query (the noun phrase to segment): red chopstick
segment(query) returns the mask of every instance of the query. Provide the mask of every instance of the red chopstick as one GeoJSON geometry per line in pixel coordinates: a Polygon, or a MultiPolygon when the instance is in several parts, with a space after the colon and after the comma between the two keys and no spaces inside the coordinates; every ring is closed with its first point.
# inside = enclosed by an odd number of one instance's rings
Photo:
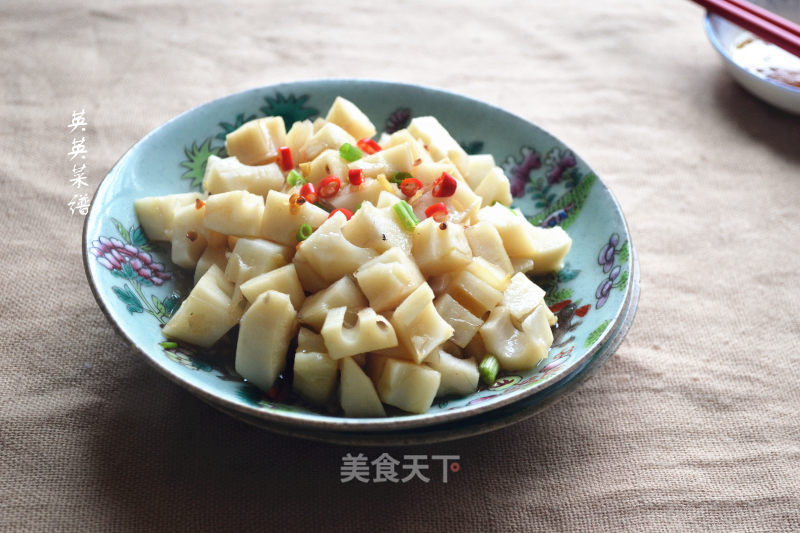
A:
{"type": "Polygon", "coordinates": [[[800,26],[767,10],[743,0],[692,0],[710,12],[720,16],[761,38],[776,45],[793,54],[800,57],[800,26]]]}

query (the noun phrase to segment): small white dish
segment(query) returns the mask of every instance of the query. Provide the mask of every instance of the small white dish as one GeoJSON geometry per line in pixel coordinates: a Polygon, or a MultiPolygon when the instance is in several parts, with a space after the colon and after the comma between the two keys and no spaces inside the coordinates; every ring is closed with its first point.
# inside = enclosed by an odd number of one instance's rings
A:
{"type": "MultiPolygon", "coordinates": [[[[800,115],[800,88],[778,82],[757,73],[736,62],[732,56],[732,51],[746,31],[718,15],[708,13],[705,19],[705,31],[711,43],[720,55],[727,69],[734,79],[750,92],[759,98],[783,110],[800,115]]],[[[800,3],[795,0],[750,0],[754,3],[785,18],[794,22],[800,22],[800,3]]]]}

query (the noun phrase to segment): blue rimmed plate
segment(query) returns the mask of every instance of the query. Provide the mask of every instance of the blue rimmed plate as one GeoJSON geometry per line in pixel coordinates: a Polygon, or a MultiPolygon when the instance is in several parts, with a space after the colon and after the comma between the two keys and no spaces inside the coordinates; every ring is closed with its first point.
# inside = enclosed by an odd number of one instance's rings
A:
{"type": "Polygon", "coordinates": [[[620,341],[628,329],[619,327],[623,317],[632,317],[638,280],[628,228],[618,204],[602,181],[575,152],[550,134],[521,118],[491,105],[453,93],[420,86],[369,80],[315,80],[268,86],[227,96],[186,112],[149,133],[123,156],[99,186],[84,227],[84,261],[89,282],[101,307],[121,335],[160,372],[220,409],[263,425],[315,432],[374,433],[410,430],[448,424],[501,409],[548,390],[565,390],[558,386],[584,368],[606,347],[620,341]],[[205,161],[212,154],[224,154],[224,136],[247,120],[264,115],[282,115],[287,124],[324,113],[338,94],[355,102],[377,126],[391,132],[404,127],[413,116],[435,115],[469,153],[491,153],[510,177],[516,205],[537,225],[562,224],[574,241],[563,271],[536,280],[547,292],[547,302],[560,319],[549,355],[535,370],[505,376],[492,387],[463,398],[438,401],[427,414],[371,419],[355,419],[333,416],[298,405],[274,402],[234,373],[230,354],[201,352],[188,346],[164,347],[160,329],[190,289],[192,274],[171,265],[168,246],[146,241],[136,218],[132,202],[140,197],[200,190],[205,161]]]}

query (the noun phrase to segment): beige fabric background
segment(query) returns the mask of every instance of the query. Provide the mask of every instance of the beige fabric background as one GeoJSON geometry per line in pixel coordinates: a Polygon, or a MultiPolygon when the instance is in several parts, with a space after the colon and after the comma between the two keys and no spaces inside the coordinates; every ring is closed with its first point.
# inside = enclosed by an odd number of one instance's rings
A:
{"type": "Polygon", "coordinates": [[[703,34],[701,10],[687,1],[431,2],[229,2],[55,2],[11,0],[0,4],[1,153],[0,305],[0,531],[157,531],[254,530],[477,531],[481,530],[604,531],[638,530],[800,531],[800,209],[800,119],[776,111],[749,96],[727,77],[703,34]],[[636,323],[615,357],[579,391],[531,420],[481,437],[409,449],[383,448],[396,457],[408,453],[461,455],[462,470],[447,483],[341,485],[338,471],[345,452],[376,454],[375,449],[333,446],[274,436],[220,414],[155,372],[116,335],[94,301],[83,272],[80,251],[82,216],[69,214],[71,166],[66,157],[72,138],[66,129],[73,110],[86,108],[89,182],[93,191],[114,162],[144,134],[185,109],[229,93],[282,80],[340,76],[409,81],[450,89],[500,105],[539,124],[567,142],[595,168],[621,201],[641,257],[642,295],[636,323]]]}

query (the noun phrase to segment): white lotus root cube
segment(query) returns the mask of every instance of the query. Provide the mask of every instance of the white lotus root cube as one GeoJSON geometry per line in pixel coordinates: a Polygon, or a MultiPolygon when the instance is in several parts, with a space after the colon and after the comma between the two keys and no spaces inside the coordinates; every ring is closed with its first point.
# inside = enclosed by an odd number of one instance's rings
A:
{"type": "Polygon", "coordinates": [[[369,301],[371,307],[379,313],[394,308],[407,296],[424,283],[424,278],[415,263],[398,248],[393,247],[360,267],[354,274],[359,286],[369,301]]]}
{"type": "Polygon", "coordinates": [[[205,234],[206,229],[203,224],[205,207],[198,209],[195,205],[189,204],[177,210],[172,223],[173,229],[171,244],[171,259],[174,264],[184,268],[194,268],[207,245],[205,234]]]}
{"type": "Polygon", "coordinates": [[[438,391],[441,377],[437,371],[427,366],[394,359],[387,359],[383,366],[383,370],[377,385],[378,392],[382,401],[411,413],[424,413],[429,409],[438,391]]]}
{"type": "Polygon", "coordinates": [[[376,128],[366,115],[352,102],[338,95],[329,110],[326,120],[339,126],[357,139],[373,137],[377,132],[376,128]]]}
{"type": "Polygon", "coordinates": [[[356,246],[372,248],[381,254],[392,247],[397,247],[407,254],[411,254],[412,244],[412,234],[402,228],[390,208],[378,209],[370,202],[364,202],[354,215],[342,228],[343,235],[356,246]]]}
{"type": "Polygon", "coordinates": [[[491,154],[478,154],[476,155],[468,155],[468,168],[463,177],[474,191],[484,178],[496,165],[494,158],[491,154]]]}
{"type": "Polygon", "coordinates": [[[535,242],[529,230],[532,226],[524,217],[517,214],[503,205],[497,204],[481,208],[477,214],[477,219],[481,222],[486,222],[495,226],[503,241],[504,246],[510,258],[521,257],[532,258],[536,251],[535,242]]]}
{"type": "Polygon", "coordinates": [[[262,390],[268,391],[285,367],[287,351],[291,340],[297,332],[296,312],[288,295],[274,291],[269,291],[259,296],[241,318],[235,360],[235,369],[237,373],[262,390]]]}
{"type": "Polygon", "coordinates": [[[292,257],[293,250],[285,246],[261,239],[239,238],[236,242],[230,255],[225,270],[225,275],[228,280],[240,284],[261,274],[286,265],[292,257]]]}
{"type": "Polygon", "coordinates": [[[203,253],[198,260],[195,268],[194,281],[195,286],[212,265],[216,265],[221,269],[225,269],[227,262],[227,251],[225,247],[217,247],[207,246],[203,253]]]}
{"type": "Polygon", "coordinates": [[[348,275],[337,281],[326,288],[308,297],[299,311],[298,318],[301,323],[309,326],[317,331],[321,329],[329,310],[338,307],[346,307],[348,311],[354,313],[368,306],[368,301],[356,284],[348,275]]]}
{"type": "Polygon", "coordinates": [[[371,308],[360,309],[357,313],[357,317],[354,325],[349,327],[345,324],[347,311],[347,307],[338,307],[329,311],[321,329],[321,333],[331,359],[340,359],[351,356],[397,345],[398,341],[393,327],[384,317],[379,315],[371,308]]]}
{"type": "Polygon", "coordinates": [[[317,405],[325,404],[335,390],[339,369],[339,364],[328,356],[322,337],[306,328],[301,328],[298,334],[298,344],[294,359],[292,387],[298,394],[311,403],[317,405]]]}
{"type": "Polygon", "coordinates": [[[215,343],[229,330],[234,326],[235,322],[230,315],[231,298],[234,288],[233,284],[225,280],[221,269],[213,264],[195,286],[166,325],[162,331],[166,337],[181,340],[202,347],[210,347],[215,343]]]}
{"type": "Polygon", "coordinates": [[[512,261],[508,256],[499,233],[492,224],[484,222],[479,222],[465,229],[465,234],[472,250],[473,255],[477,257],[481,257],[490,263],[498,267],[506,273],[511,275],[515,272],[512,261]]]}
{"type": "Polygon", "coordinates": [[[341,377],[339,397],[342,408],[347,417],[382,417],[386,414],[372,381],[352,358],[344,358],[340,362],[341,377]]]}
{"type": "Polygon", "coordinates": [[[482,318],[502,300],[503,293],[509,282],[509,276],[497,267],[489,263],[485,259],[474,256],[472,262],[452,279],[447,289],[447,293],[477,317],[482,318]]]}
{"type": "Polygon", "coordinates": [[[338,193],[327,201],[335,208],[343,208],[357,213],[358,205],[368,202],[374,204],[378,200],[379,196],[384,189],[378,180],[369,178],[365,179],[363,184],[358,186],[349,185],[346,176],[342,183],[343,185],[338,193]]]}
{"type": "Polygon", "coordinates": [[[303,145],[314,135],[314,128],[312,123],[308,119],[296,122],[292,125],[287,133],[287,144],[292,152],[295,165],[306,162],[310,160],[302,149],[303,145]]]}
{"type": "Polygon", "coordinates": [[[472,253],[462,225],[455,223],[438,223],[433,218],[428,218],[419,223],[413,233],[412,253],[421,272],[426,276],[436,276],[459,270],[471,262],[472,258],[472,253]]]}
{"type": "Polygon", "coordinates": [[[563,260],[571,248],[572,240],[561,226],[546,228],[529,225],[528,230],[534,243],[535,252],[531,255],[534,263],[532,271],[535,274],[542,274],[550,272],[558,272],[563,266],[563,260]]]}
{"type": "Polygon", "coordinates": [[[342,228],[347,221],[346,216],[340,211],[329,218],[309,237],[301,243],[295,255],[295,263],[304,262],[325,282],[326,286],[353,272],[376,256],[375,251],[369,248],[362,248],[355,245],[346,239],[342,233],[342,228]]]}
{"type": "Polygon", "coordinates": [[[478,186],[473,188],[475,193],[482,198],[482,206],[490,205],[496,201],[507,206],[512,203],[512,196],[510,190],[510,182],[500,167],[494,167],[480,182],[478,186]]]}
{"type": "Polygon", "coordinates": [[[273,163],[263,165],[253,166],[242,164],[236,157],[220,158],[212,154],[207,161],[203,184],[203,188],[211,195],[237,190],[245,190],[251,193],[266,196],[269,190],[280,190],[285,182],[283,174],[277,164],[273,163]]]}
{"type": "Polygon", "coordinates": [[[440,373],[441,379],[436,396],[440,397],[449,395],[464,396],[473,393],[478,389],[479,374],[476,362],[473,358],[461,359],[454,356],[442,349],[438,349],[426,359],[425,364],[440,373]]]}
{"type": "Polygon", "coordinates": [[[543,303],[545,291],[538,286],[525,275],[521,273],[512,276],[510,283],[504,292],[501,304],[508,309],[511,316],[519,323],[526,317],[538,306],[543,303]]]}
{"type": "Polygon", "coordinates": [[[549,348],[552,343],[552,337],[545,313],[537,310],[526,318],[522,325],[522,329],[517,329],[507,308],[498,306],[491,311],[487,320],[479,331],[487,351],[497,357],[500,367],[506,371],[521,371],[535,368],[538,363],[547,356],[549,348]],[[548,336],[544,330],[550,332],[548,336]]]}
{"type": "Polygon", "coordinates": [[[149,240],[162,241],[170,241],[172,237],[172,225],[175,213],[179,209],[190,204],[194,205],[198,199],[202,199],[202,195],[195,192],[153,197],[147,197],[134,200],[134,207],[139,221],[145,234],[149,240]]]}
{"type": "Polygon", "coordinates": [[[440,316],[453,328],[454,332],[451,341],[460,348],[464,348],[473,338],[484,321],[473,314],[466,308],[460,304],[450,295],[445,293],[436,298],[434,305],[440,316]]]}
{"type": "Polygon", "coordinates": [[[205,203],[205,215],[204,222],[206,227],[223,234],[248,237],[258,236],[264,209],[264,200],[262,196],[244,191],[232,191],[209,196],[205,203]]]}
{"type": "Polygon", "coordinates": [[[260,165],[270,163],[276,160],[278,155],[278,149],[286,144],[286,132],[283,118],[278,116],[257,119],[247,122],[226,136],[226,150],[229,155],[235,157],[245,165],[260,165]]]}
{"type": "Polygon", "coordinates": [[[305,153],[308,159],[312,160],[324,151],[329,149],[338,151],[341,146],[346,143],[355,145],[356,141],[353,136],[343,129],[335,124],[331,123],[326,123],[307,140],[305,144],[301,147],[301,151],[305,153]]]}
{"type": "Polygon", "coordinates": [[[347,184],[349,179],[348,174],[348,166],[345,160],[343,160],[337,150],[327,149],[314,158],[309,167],[309,170],[305,178],[309,182],[318,185],[320,181],[330,175],[333,175],[339,178],[341,184],[347,184]]]}
{"type": "Polygon", "coordinates": [[[436,348],[453,336],[454,330],[438,313],[433,303],[434,294],[427,283],[423,283],[400,304],[392,315],[390,321],[394,327],[400,344],[404,347],[411,356],[414,362],[420,363],[436,348]]]}
{"type": "Polygon", "coordinates": [[[534,265],[534,261],[532,258],[520,257],[515,257],[510,260],[511,262],[512,268],[515,273],[528,273],[533,271],[534,265]]]}
{"type": "Polygon", "coordinates": [[[305,300],[305,293],[298,277],[294,264],[288,264],[278,268],[259,275],[241,284],[240,289],[245,298],[250,302],[254,302],[259,295],[271,290],[287,294],[290,298],[292,304],[295,309],[300,309],[305,300]]]}
{"type": "Polygon", "coordinates": [[[388,136],[380,142],[381,147],[385,149],[404,144],[408,144],[411,150],[413,160],[416,164],[433,162],[431,155],[424,148],[421,142],[412,136],[406,128],[395,132],[388,136]]]}
{"type": "Polygon", "coordinates": [[[464,224],[473,223],[483,200],[472,190],[453,164],[453,163],[446,159],[436,163],[422,163],[412,169],[412,175],[423,183],[422,193],[412,198],[410,202],[416,214],[421,220],[425,218],[424,212],[430,205],[441,202],[445,204],[449,212],[448,221],[464,224]],[[448,197],[435,197],[432,193],[432,185],[441,175],[445,171],[457,181],[457,186],[453,195],[448,197]]]}
{"type": "Polygon", "coordinates": [[[308,224],[313,228],[318,228],[328,217],[328,212],[308,202],[298,206],[290,206],[290,195],[275,191],[269,191],[266,200],[266,204],[260,230],[260,235],[268,240],[293,247],[297,244],[296,235],[301,225],[308,224]]]}
{"type": "Polygon", "coordinates": [[[402,144],[397,146],[385,149],[352,162],[348,165],[350,169],[362,169],[365,176],[374,178],[381,174],[383,174],[390,177],[399,172],[409,172],[412,168],[414,160],[410,145],[406,144],[402,144]]]}
{"type": "Polygon", "coordinates": [[[408,131],[416,138],[422,142],[433,158],[436,161],[446,158],[450,159],[457,167],[462,174],[466,174],[469,168],[469,160],[467,154],[459,144],[439,122],[434,116],[426,116],[424,117],[417,117],[412,120],[408,127],[408,131]]]}

